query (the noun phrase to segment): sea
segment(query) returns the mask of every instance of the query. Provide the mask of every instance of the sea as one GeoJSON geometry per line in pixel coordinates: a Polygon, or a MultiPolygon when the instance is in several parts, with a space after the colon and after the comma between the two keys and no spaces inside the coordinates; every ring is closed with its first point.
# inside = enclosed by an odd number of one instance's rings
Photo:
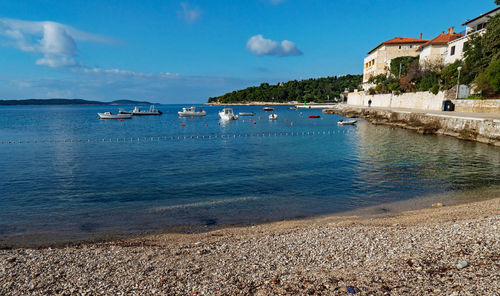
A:
{"type": "Polygon", "coordinates": [[[373,125],[360,119],[356,126],[339,126],[340,115],[323,114],[318,108],[293,110],[288,106],[274,106],[278,120],[269,120],[262,106],[233,106],[234,112],[255,112],[255,116],[243,116],[234,121],[220,123],[218,115],[223,106],[202,106],[207,112],[207,117],[179,118],[176,113],[189,105],[157,105],[164,115],[134,117],[128,120],[100,120],[96,113],[134,108],[131,106],[0,106],[0,240],[19,236],[32,240],[53,236],[72,238],[95,237],[99,235],[152,233],[167,229],[243,225],[344,213],[370,207],[383,211],[386,204],[403,203],[430,205],[429,195],[446,205],[455,202],[458,195],[462,203],[499,195],[500,153],[497,147],[443,136],[425,135],[393,127],[373,125]],[[321,118],[308,118],[317,114],[321,118]]]}

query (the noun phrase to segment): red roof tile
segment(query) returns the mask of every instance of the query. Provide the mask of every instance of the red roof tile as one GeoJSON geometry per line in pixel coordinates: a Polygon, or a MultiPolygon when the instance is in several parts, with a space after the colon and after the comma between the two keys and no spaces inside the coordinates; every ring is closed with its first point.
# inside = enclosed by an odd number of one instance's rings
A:
{"type": "Polygon", "coordinates": [[[431,40],[421,45],[417,50],[421,50],[426,47],[433,44],[437,45],[442,44],[446,44],[452,41],[464,36],[463,34],[457,33],[447,33],[445,34],[444,32],[439,35],[431,40]]]}
{"type": "Polygon", "coordinates": [[[395,37],[395,38],[383,42],[368,52],[368,55],[379,47],[385,44],[401,44],[420,43],[425,43],[429,41],[430,40],[414,38],[402,37],[395,37]]]}

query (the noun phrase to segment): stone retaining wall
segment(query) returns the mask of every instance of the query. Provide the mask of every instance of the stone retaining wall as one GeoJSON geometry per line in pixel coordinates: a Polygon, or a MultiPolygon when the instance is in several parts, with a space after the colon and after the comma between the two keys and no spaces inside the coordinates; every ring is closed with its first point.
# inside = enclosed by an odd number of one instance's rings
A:
{"type": "MultiPolygon", "coordinates": [[[[368,95],[368,94],[362,91],[360,92],[353,92],[348,94],[347,104],[353,106],[368,106],[368,102],[371,100],[371,106],[375,107],[392,108],[402,108],[438,111],[442,109],[442,104],[443,100],[452,99],[454,98],[454,92],[440,92],[435,95],[429,92],[404,93],[399,95],[389,94],[368,95]]],[[[467,100],[452,100],[455,105],[455,111],[460,112],[498,113],[500,113],[500,100],[467,100]]]]}
{"type": "Polygon", "coordinates": [[[396,126],[412,130],[425,134],[440,134],[447,135],[466,140],[476,141],[497,146],[500,146],[500,120],[459,117],[453,116],[451,112],[450,115],[434,114],[414,112],[402,112],[361,107],[345,106],[340,106],[334,109],[325,109],[322,113],[336,113],[348,117],[364,118],[374,124],[379,124],[396,126]]]}

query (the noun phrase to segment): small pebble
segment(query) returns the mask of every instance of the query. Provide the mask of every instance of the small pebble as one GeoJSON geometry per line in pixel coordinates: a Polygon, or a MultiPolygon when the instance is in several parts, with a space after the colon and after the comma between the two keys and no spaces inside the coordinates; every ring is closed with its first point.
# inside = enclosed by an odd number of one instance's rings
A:
{"type": "Polygon", "coordinates": [[[466,261],[461,261],[457,264],[457,268],[460,269],[464,268],[464,267],[468,266],[468,262],[466,261]]]}

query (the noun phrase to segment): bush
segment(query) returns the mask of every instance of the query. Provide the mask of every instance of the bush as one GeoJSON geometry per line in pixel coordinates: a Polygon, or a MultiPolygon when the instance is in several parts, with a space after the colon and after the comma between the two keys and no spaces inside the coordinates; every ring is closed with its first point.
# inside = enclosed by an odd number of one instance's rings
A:
{"type": "Polygon", "coordinates": [[[374,89],[373,87],[369,89],[368,92],[369,95],[375,95],[376,93],[375,87],[374,89]]]}
{"type": "Polygon", "coordinates": [[[492,62],[488,67],[486,71],[486,73],[489,84],[496,93],[500,93],[500,58],[498,58],[498,59],[492,62]]]}
{"type": "Polygon", "coordinates": [[[430,91],[434,94],[437,95],[439,91],[439,87],[440,88],[438,84],[437,84],[433,86],[430,91]]]}
{"type": "Polygon", "coordinates": [[[458,81],[458,67],[462,66],[462,61],[458,60],[455,62],[447,66],[441,71],[440,75],[443,82],[442,89],[447,90],[448,90],[456,86],[458,81]]]}
{"type": "Polygon", "coordinates": [[[424,76],[419,79],[416,84],[417,89],[420,91],[428,91],[434,89],[436,86],[439,91],[439,77],[438,73],[433,72],[429,72],[424,76]]]}

